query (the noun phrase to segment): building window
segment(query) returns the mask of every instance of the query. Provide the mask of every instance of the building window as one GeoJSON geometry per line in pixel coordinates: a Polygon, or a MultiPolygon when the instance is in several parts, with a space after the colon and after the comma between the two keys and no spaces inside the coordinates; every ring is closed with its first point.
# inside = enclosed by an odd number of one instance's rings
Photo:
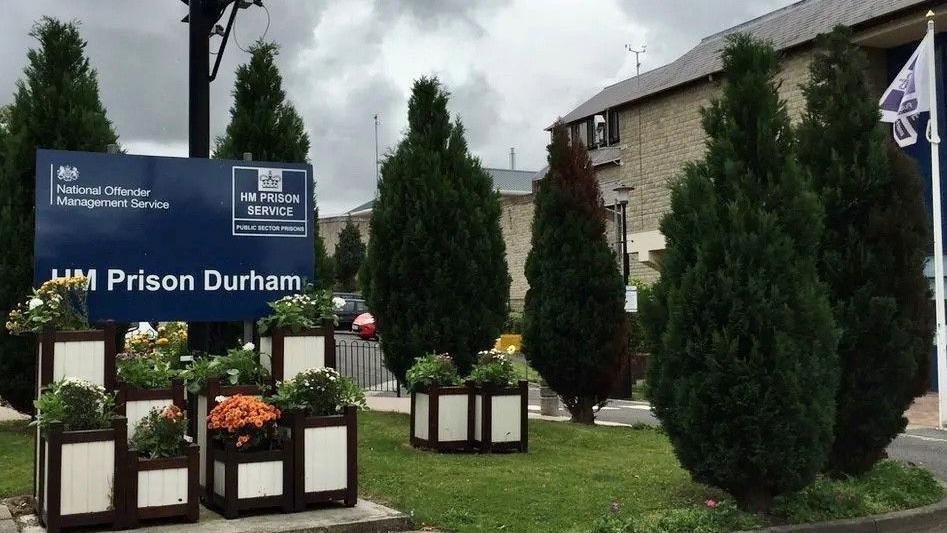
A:
{"type": "Polygon", "coordinates": [[[580,123],[572,123],[570,129],[570,138],[573,143],[581,141],[580,132],[580,123]]]}
{"type": "Polygon", "coordinates": [[[586,146],[590,149],[596,147],[594,117],[589,117],[586,122],[586,146]]]}
{"type": "Polygon", "coordinates": [[[608,136],[608,144],[610,145],[618,143],[620,139],[619,115],[617,110],[609,110],[607,118],[608,136]]]}

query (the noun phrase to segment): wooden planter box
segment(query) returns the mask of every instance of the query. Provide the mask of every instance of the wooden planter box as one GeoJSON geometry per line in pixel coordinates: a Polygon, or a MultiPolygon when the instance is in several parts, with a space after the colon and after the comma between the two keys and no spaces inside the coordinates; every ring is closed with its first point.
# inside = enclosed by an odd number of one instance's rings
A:
{"type": "Polygon", "coordinates": [[[474,392],[474,418],[472,444],[482,452],[511,451],[527,452],[528,446],[528,381],[520,380],[517,387],[503,388],[475,387],[474,392]]]}
{"type": "Polygon", "coordinates": [[[187,409],[183,381],[174,378],[169,388],[149,389],[142,389],[123,383],[119,383],[116,398],[116,413],[125,416],[128,421],[128,437],[130,441],[133,437],[138,423],[154,408],[163,409],[170,405],[174,405],[183,410],[187,409]]]}
{"type": "Polygon", "coordinates": [[[116,345],[115,324],[107,323],[103,329],[84,331],[52,331],[39,334],[38,338],[37,393],[44,386],[67,377],[82,379],[94,384],[99,385],[110,391],[114,390],[116,385],[116,369],[115,365],[116,345]]]}
{"type": "Polygon", "coordinates": [[[295,511],[303,511],[308,504],[330,501],[343,501],[346,506],[354,506],[357,501],[357,407],[346,406],[342,415],[313,417],[298,413],[284,414],[279,426],[289,430],[292,440],[293,459],[294,463],[292,485],[295,511]]]}
{"type": "Polygon", "coordinates": [[[160,518],[181,518],[190,523],[197,523],[199,515],[199,453],[197,444],[190,444],[185,447],[184,455],[170,458],[151,459],[139,457],[136,450],[128,449],[128,487],[126,498],[127,527],[132,528],[138,527],[139,521],[160,518]]]}
{"type": "Polygon", "coordinates": [[[228,438],[225,445],[213,437],[209,453],[212,465],[207,474],[208,497],[206,503],[219,511],[228,519],[237,518],[241,511],[264,508],[279,508],[284,512],[293,512],[293,446],[291,437],[282,441],[282,449],[252,452],[239,452],[233,440],[228,438]]]}
{"type": "Polygon", "coordinates": [[[188,400],[188,423],[190,427],[189,433],[199,447],[200,456],[199,475],[199,483],[203,491],[205,499],[209,499],[211,493],[209,484],[206,482],[208,471],[213,468],[208,440],[207,417],[209,413],[218,403],[216,399],[219,396],[229,396],[237,394],[252,396],[259,396],[263,393],[258,385],[223,385],[218,378],[210,378],[203,389],[199,394],[190,394],[188,400]]]}
{"type": "Polygon", "coordinates": [[[468,449],[471,444],[471,434],[474,422],[474,401],[473,390],[468,386],[433,387],[423,392],[413,392],[411,396],[411,409],[410,424],[411,428],[410,441],[412,446],[441,450],[449,450],[468,449]]]}
{"type": "Polygon", "coordinates": [[[321,327],[301,330],[297,332],[279,329],[272,331],[270,335],[260,337],[259,348],[261,356],[261,364],[271,372],[273,383],[290,380],[300,372],[311,369],[327,367],[336,368],[336,360],[333,324],[327,320],[321,327]]]}
{"type": "Polygon", "coordinates": [[[38,478],[37,493],[40,520],[50,533],[66,528],[109,524],[120,528],[125,522],[125,495],[127,488],[127,480],[124,475],[127,456],[126,420],[122,417],[115,417],[111,429],[80,431],[65,431],[60,423],[52,424],[46,435],[40,436],[37,469],[38,478]]]}

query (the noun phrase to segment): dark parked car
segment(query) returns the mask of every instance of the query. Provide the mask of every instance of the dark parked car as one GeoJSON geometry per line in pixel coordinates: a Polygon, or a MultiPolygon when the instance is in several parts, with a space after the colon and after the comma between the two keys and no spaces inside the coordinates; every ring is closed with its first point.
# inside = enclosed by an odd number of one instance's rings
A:
{"type": "Polygon", "coordinates": [[[345,304],[341,310],[335,311],[339,319],[339,323],[337,329],[345,331],[350,331],[353,323],[356,317],[368,311],[367,305],[364,299],[347,294],[343,295],[337,294],[336,296],[345,299],[345,304]]]}

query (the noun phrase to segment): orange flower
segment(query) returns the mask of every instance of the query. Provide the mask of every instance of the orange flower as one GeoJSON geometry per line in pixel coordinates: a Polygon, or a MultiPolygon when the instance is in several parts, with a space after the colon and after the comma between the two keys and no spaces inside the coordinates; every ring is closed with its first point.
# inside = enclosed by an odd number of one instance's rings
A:
{"type": "MultiPolygon", "coordinates": [[[[276,407],[272,406],[253,396],[233,395],[220,402],[208,415],[207,419],[208,429],[226,430],[230,434],[244,433],[250,431],[256,431],[270,425],[279,418],[280,412],[276,407]]],[[[250,437],[244,434],[239,434],[236,439],[237,447],[241,446],[250,440],[250,437]]]]}

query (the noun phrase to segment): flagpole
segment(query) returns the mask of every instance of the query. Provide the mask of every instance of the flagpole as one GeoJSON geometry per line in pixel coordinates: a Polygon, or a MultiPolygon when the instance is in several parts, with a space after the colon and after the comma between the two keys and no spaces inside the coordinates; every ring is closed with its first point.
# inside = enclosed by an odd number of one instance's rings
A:
{"type": "Polygon", "coordinates": [[[927,33],[931,40],[928,49],[928,75],[930,99],[930,113],[927,136],[931,147],[933,231],[934,244],[935,311],[936,321],[936,330],[935,334],[937,354],[938,398],[939,410],[939,427],[943,428],[947,423],[947,338],[945,334],[944,271],[943,256],[943,247],[939,150],[940,137],[939,137],[937,101],[933,11],[928,11],[927,33]]]}

